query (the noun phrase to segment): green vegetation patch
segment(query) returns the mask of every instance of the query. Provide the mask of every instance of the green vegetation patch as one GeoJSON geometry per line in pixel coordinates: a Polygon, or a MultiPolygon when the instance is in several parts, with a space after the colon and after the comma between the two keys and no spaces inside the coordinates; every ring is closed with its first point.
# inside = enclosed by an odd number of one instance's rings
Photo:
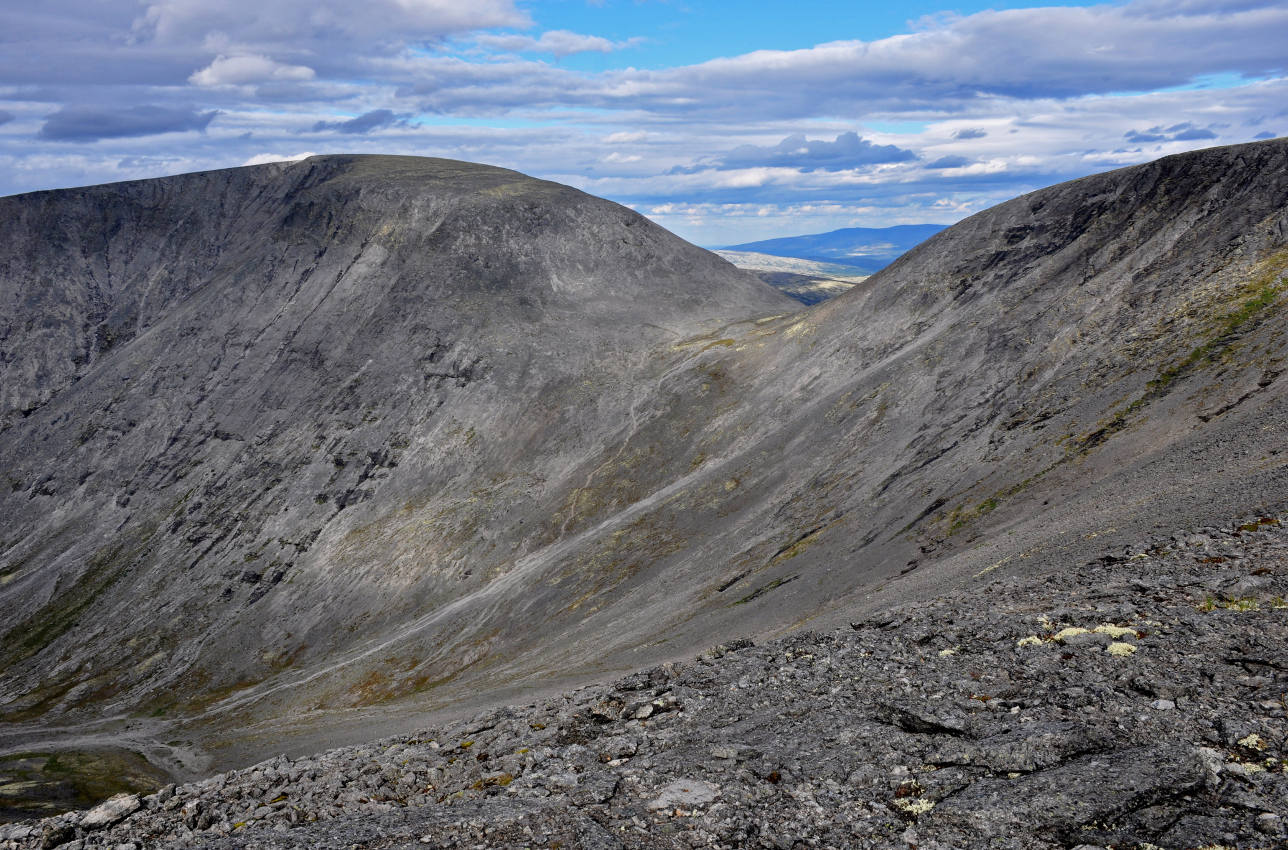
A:
{"type": "Polygon", "coordinates": [[[86,750],[18,753],[0,756],[0,823],[38,817],[47,817],[66,811],[89,807],[118,793],[151,793],[171,779],[164,771],[152,765],[140,753],[116,748],[86,750]]]}
{"type": "Polygon", "coordinates": [[[1217,317],[1203,332],[1204,340],[1184,357],[1163,369],[1147,383],[1145,392],[1133,401],[1109,413],[1092,431],[1080,437],[1066,439],[1065,456],[1021,482],[992,495],[975,505],[963,503],[939,520],[948,522],[947,535],[953,536],[997,508],[1000,503],[1025,489],[1063,463],[1085,455],[1130,424],[1132,417],[1153,401],[1167,394],[1181,377],[1228,358],[1237,346],[1239,337],[1268,314],[1288,288],[1288,248],[1278,252],[1258,264],[1251,275],[1232,295],[1238,301],[1233,308],[1217,317]]]}
{"type": "Polygon", "coordinates": [[[1057,467],[1057,462],[1013,485],[995,493],[973,507],[964,504],[954,509],[947,517],[949,536],[955,535],[970,523],[991,513],[1004,501],[1027,489],[1044,476],[1057,467]]]}
{"type": "Polygon", "coordinates": [[[49,601],[31,616],[8,629],[0,640],[0,669],[8,668],[42,651],[69,630],[103,594],[141,560],[157,530],[157,522],[138,526],[134,533],[121,542],[100,548],[88,560],[85,571],[69,586],[60,581],[49,601]]]}
{"type": "Polygon", "coordinates": [[[1204,340],[1181,359],[1167,366],[1148,382],[1144,393],[1121,409],[1114,411],[1093,431],[1071,442],[1070,451],[1076,454],[1085,454],[1128,425],[1132,417],[1150,403],[1168,393],[1181,378],[1208,366],[1228,359],[1236,348],[1240,336],[1249,330],[1275,306],[1288,288],[1288,249],[1283,249],[1259,263],[1250,276],[1232,295],[1237,302],[1234,308],[1216,318],[1203,332],[1204,340]]]}
{"type": "Polygon", "coordinates": [[[127,565],[121,563],[122,547],[118,546],[101,550],[90,561],[86,571],[73,586],[65,590],[58,588],[49,602],[31,617],[7,633],[0,643],[5,646],[4,659],[6,668],[38,653],[70,629],[91,605],[124,574],[127,565]]]}

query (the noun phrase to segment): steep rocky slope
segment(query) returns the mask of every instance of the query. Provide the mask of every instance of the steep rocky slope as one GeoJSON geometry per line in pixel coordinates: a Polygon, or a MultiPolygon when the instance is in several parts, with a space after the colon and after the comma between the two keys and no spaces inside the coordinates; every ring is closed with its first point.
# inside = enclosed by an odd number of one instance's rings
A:
{"type": "Polygon", "coordinates": [[[615,206],[507,172],[433,161],[351,157],[4,200],[5,419],[0,455],[9,473],[0,596],[8,631],[0,696],[9,747],[123,742],[200,771],[203,753],[221,765],[413,728],[417,710],[498,702],[515,693],[681,657],[733,635],[842,623],[897,602],[963,592],[993,576],[1050,576],[1112,548],[1284,502],[1283,292],[1288,261],[1288,143],[1278,141],[1188,154],[1035,192],[954,226],[845,295],[801,314],[756,281],[615,206]]]}
{"type": "Polygon", "coordinates": [[[805,631],[758,646],[744,640],[556,698],[483,712],[459,722],[305,758],[276,757],[251,767],[149,795],[116,798],[91,811],[0,829],[0,847],[282,848],[543,847],[588,848],[781,847],[1008,848],[1268,848],[1283,846],[1288,805],[1288,745],[1283,694],[1288,682],[1288,534],[1280,517],[1247,517],[1246,521],[1158,538],[1137,551],[1070,565],[1057,578],[987,578],[972,590],[905,605],[831,632],[805,631]]]}
{"type": "Polygon", "coordinates": [[[443,680],[479,661],[498,638],[530,642],[539,618],[520,623],[508,610],[466,612],[479,631],[455,645],[398,645],[396,633],[501,579],[523,555],[560,537],[557,498],[584,480],[579,465],[628,427],[651,350],[722,318],[794,307],[750,276],[619,206],[505,170],[445,161],[389,157],[326,157],[291,166],[276,165],[4,199],[0,265],[3,513],[0,623],[4,623],[0,710],[9,722],[90,719],[125,712],[161,721],[202,711],[286,670],[322,674],[347,650],[398,666],[396,679],[373,665],[333,679],[327,705],[360,706],[443,680]]]}

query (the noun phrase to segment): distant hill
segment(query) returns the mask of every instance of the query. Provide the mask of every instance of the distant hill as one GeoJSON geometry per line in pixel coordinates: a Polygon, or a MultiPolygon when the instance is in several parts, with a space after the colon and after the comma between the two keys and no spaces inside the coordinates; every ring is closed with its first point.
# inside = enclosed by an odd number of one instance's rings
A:
{"type": "Polygon", "coordinates": [[[825,233],[785,237],[728,246],[724,250],[750,252],[839,264],[856,268],[867,274],[874,273],[888,265],[904,253],[947,227],[939,224],[897,225],[886,228],[844,228],[825,233]]]}
{"type": "Polygon", "coordinates": [[[784,294],[806,305],[818,303],[844,293],[867,278],[867,274],[853,266],[743,251],[719,250],[715,253],[742,269],[748,270],[784,294]]]}

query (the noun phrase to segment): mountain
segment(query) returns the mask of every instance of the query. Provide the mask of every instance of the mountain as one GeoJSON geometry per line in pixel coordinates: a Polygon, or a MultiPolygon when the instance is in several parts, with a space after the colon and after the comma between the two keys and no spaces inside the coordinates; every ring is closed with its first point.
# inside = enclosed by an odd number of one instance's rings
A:
{"type": "Polygon", "coordinates": [[[789,258],[797,258],[852,267],[864,274],[872,274],[893,262],[901,255],[943,230],[947,226],[934,224],[918,224],[878,228],[846,228],[824,233],[778,238],[728,246],[722,250],[759,253],[789,258]]]}
{"type": "Polygon", "coordinates": [[[152,734],[190,717],[246,729],[251,717],[300,716],[318,707],[375,706],[501,660],[500,645],[537,648],[615,581],[622,566],[582,574],[560,551],[646,483],[623,476],[614,492],[592,494],[587,482],[613,453],[640,464],[617,445],[653,413],[642,398],[672,365],[655,355],[714,324],[796,307],[754,278],[617,205],[506,170],[440,160],[392,157],[321,157],[307,161],[14,197],[0,200],[0,464],[5,480],[0,492],[0,710],[6,738],[25,748],[74,735],[85,746],[126,744],[177,770],[202,769],[179,733],[152,734]]]}
{"type": "Polygon", "coordinates": [[[1284,509],[1285,459],[1274,440],[1288,419],[1283,369],[1288,253],[1288,141],[1194,152],[1037,191],[974,216],[934,237],[843,295],[804,311],[745,273],[607,202],[500,170],[436,160],[342,157],[3,199],[3,421],[0,622],[7,623],[0,694],[5,751],[113,746],[141,752],[179,776],[413,730],[428,712],[457,713],[683,657],[730,638],[844,624],[939,595],[964,599],[992,580],[1039,580],[1174,530],[1284,509]]]}

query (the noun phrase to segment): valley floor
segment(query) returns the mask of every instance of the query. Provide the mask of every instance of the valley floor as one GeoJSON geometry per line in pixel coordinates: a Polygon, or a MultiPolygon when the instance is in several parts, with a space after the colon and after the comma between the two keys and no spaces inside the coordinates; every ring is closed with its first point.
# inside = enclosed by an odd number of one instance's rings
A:
{"type": "Polygon", "coordinates": [[[908,607],[833,633],[802,632],[761,646],[738,642],[715,648],[692,663],[664,666],[532,705],[494,710],[465,723],[295,760],[282,758],[145,797],[120,797],[92,811],[0,827],[0,847],[271,848],[523,847],[602,848],[766,847],[1023,848],[1268,848],[1284,846],[1288,802],[1288,526],[1275,517],[1256,517],[1240,525],[1179,533],[1048,576],[981,575],[976,590],[908,607]]]}

